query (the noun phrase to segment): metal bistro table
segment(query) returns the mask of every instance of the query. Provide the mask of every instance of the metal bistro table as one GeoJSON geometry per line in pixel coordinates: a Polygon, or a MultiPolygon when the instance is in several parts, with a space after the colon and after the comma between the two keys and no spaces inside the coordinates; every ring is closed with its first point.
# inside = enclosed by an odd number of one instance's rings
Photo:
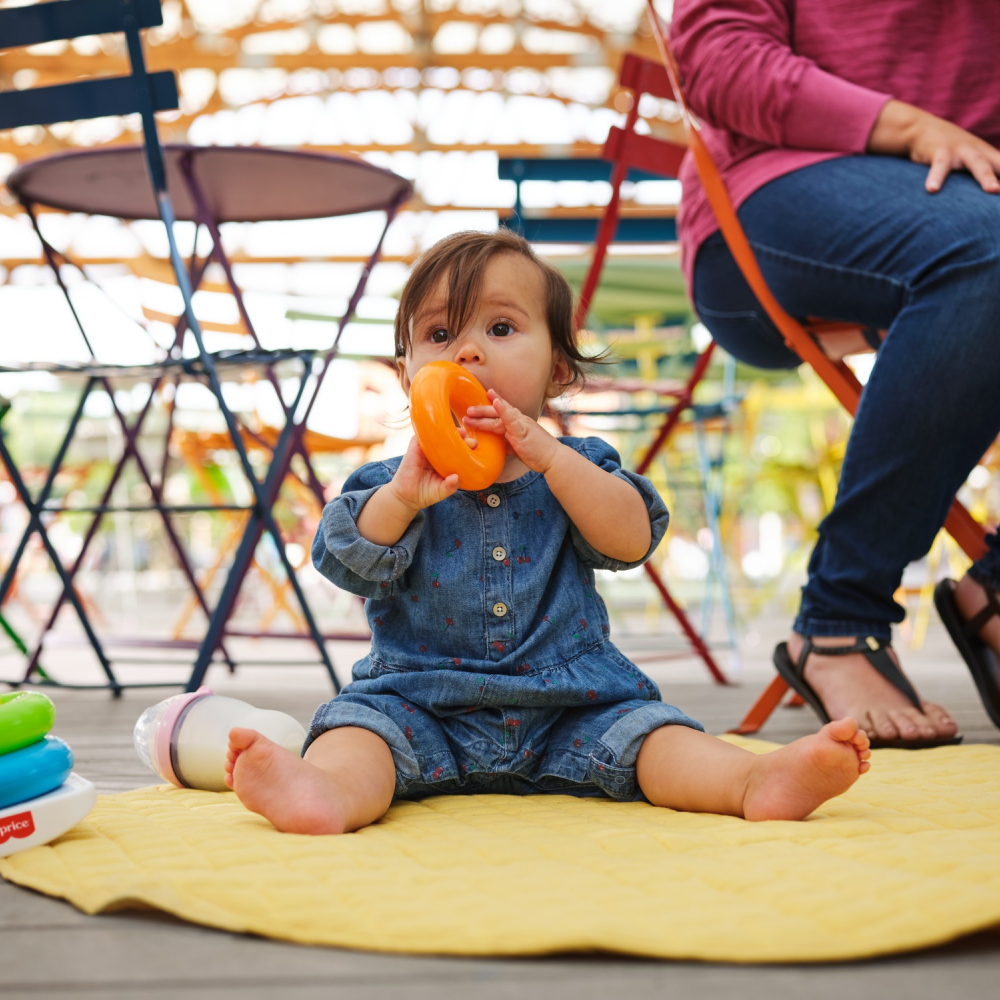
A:
{"type": "MultiPolygon", "coordinates": [[[[199,287],[212,260],[219,262],[254,349],[248,352],[226,352],[226,370],[234,372],[241,360],[260,368],[272,384],[286,416],[280,448],[275,445],[264,488],[269,513],[296,453],[302,458],[308,484],[322,504],[323,492],[306,447],[305,427],[337,349],[342,332],[353,315],[397,210],[413,193],[406,179],[359,159],[292,150],[257,147],[204,147],[166,144],[163,148],[176,219],[196,223],[194,247],[187,269],[193,291],[199,287]],[[219,226],[225,222],[287,221],[351,215],[366,212],[384,212],[386,221],[328,348],[319,355],[310,387],[305,373],[292,404],[283,399],[273,365],[290,352],[267,352],[261,345],[223,246],[219,226]],[[209,234],[212,248],[204,257],[197,257],[198,234],[203,226],[209,234]]],[[[112,490],[128,460],[135,461],[154,498],[150,508],[159,512],[170,545],[209,622],[186,687],[196,690],[217,652],[233,667],[224,643],[227,625],[264,528],[264,518],[252,513],[216,607],[210,611],[173,526],[162,494],[172,423],[168,422],[159,482],[155,482],[135,446],[151,406],[147,404],[130,424],[114,399],[115,368],[100,364],[59,271],[63,262],[84,270],[46,240],[39,225],[37,206],[42,205],[70,212],[106,215],[128,220],[159,220],[141,145],[62,153],[21,165],[7,178],[7,186],[26,210],[94,364],[94,377],[86,364],[72,369],[85,377],[84,396],[101,387],[107,392],[126,441],[100,504],[88,509],[95,515],[72,569],[63,568],[47,535],[41,514],[55,510],[49,499],[55,478],[77,428],[78,418],[71,421],[39,498],[31,497],[8,449],[3,445],[0,455],[29,513],[29,524],[0,585],[0,604],[10,590],[29,537],[38,533],[62,580],[62,590],[30,655],[22,680],[7,683],[33,683],[43,645],[65,600],[71,602],[107,677],[107,687],[117,694],[125,685],[114,674],[109,658],[72,587],[73,579],[109,506],[112,490]]],[[[188,323],[183,313],[176,323],[174,340],[163,363],[147,366],[148,381],[165,385],[199,373],[170,365],[182,360],[188,323]]],[[[338,679],[300,587],[291,580],[316,647],[336,689],[338,679]]],[[[190,641],[163,639],[139,643],[189,649],[190,641]]],[[[67,366],[54,365],[50,370],[68,376],[67,366]]],[[[139,372],[129,369],[128,381],[134,381],[139,372]]],[[[243,425],[241,431],[255,437],[253,430],[243,425]]]]}

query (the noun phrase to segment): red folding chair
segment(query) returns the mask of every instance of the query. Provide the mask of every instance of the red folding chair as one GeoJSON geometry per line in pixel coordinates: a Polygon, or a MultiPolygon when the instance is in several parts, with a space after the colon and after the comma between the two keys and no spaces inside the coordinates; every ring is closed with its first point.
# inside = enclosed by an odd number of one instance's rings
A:
{"type": "MultiPolygon", "coordinates": [[[[633,55],[626,55],[620,74],[620,86],[632,92],[632,104],[623,129],[612,127],[602,153],[604,159],[613,162],[611,198],[599,225],[591,264],[582,287],[576,314],[576,326],[584,326],[592,299],[598,285],[609,245],[614,239],[619,219],[621,185],[631,169],[639,169],[671,179],[677,178],[686,147],[634,132],[640,99],[645,92],[660,96],[669,96],[658,77],[663,77],[662,67],[633,55]]],[[[694,391],[707,371],[714,349],[714,343],[710,343],[697,357],[686,382],[670,394],[673,402],[655,436],[643,454],[635,471],[643,475],[658,455],[666,446],[685,412],[692,406],[694,391]]],[[[697,656],[702,660],[717,684],[731,683],[716,662],[708,646],[672,595],[657,570],[648,561],[643,568],[697,656]]]]}
{"type": "MultiPolygon", "coordinates": [[[[818,322],[802,324],[787,313],[779,304],[766,284],[720,173],[700,134],[700,126],[688,107],[680,82],[680,74],[669,46],[667,26],[657,13],[652,0],[647,0],[648,19],[663,65],[650,64],[645,74],[652,93],[673,99],[679,106],[690,150],[700,179],[725,241],[747,283],[791,350],[810,365],[845,408],[854,416],[863,387],[838,353],[823,349],[831,332],[839,339],[850,334],[850,325],[818,322]]],[[[985,553],[984,529],[955,498],[944,526],[969,557],[975,560],[985,553]]],[[[785,681],[777,676],[751,708],[735,732],[744,734],[756,732],[780,703],[789,688],[785,681]]]]}

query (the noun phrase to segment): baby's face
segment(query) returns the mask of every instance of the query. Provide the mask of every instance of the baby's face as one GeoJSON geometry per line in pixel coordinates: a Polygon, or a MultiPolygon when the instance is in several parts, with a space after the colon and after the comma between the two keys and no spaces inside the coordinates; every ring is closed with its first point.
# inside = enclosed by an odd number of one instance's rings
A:
{"type": "Polygon", "coordinates": [[[410,328],[410,349],[405,359],[398,360],[404,390],[408,393],[410,384],[417,371],[430,361],[445,360],[459,364],[476,377],[487,389],[491,389],[530,417],[537,419],[555,379],[562,380],[557,370],[564,366],[559,352],[553,347],[546,319],[546,298],[543,275],[530,260],[515,254],[498,254],[488,262],[485,269],[481,299],[465,329],[458,331],[447,330],[447,299],[448,275],[443,275],[438,285],[416,313],[410,328]]]}

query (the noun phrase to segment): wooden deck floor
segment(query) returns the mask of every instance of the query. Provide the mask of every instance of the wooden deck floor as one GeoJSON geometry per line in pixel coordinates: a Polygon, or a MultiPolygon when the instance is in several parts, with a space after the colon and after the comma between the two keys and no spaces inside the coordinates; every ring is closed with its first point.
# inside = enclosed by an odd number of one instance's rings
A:
{"type": "MultiPolygon", "coordinates": [[[[418,958],[302,947],[209,930],[154,913],[125,913],[89,918],[63,903],[0,881],[0,996],[36,1000],[73,996],[165,998],[407,998],[471,997],[495,1000],[544,994],[550,1000],[583,1000],[611,995],[638,1000],[655,997],[746,998],[833,1000],[961,997],[965,1000],[996,997],[1000,975],[1000,934],[982,934],[939,949],[887,959],[836,966],[751,967],[659,962],[600,956],[571,956],[525,960],[418,958]]],[[[73,745],[78,771],[96,781],[101,792],[122,791],[155,781],[134,755],[130,738],[134,721],[145,706],[170,692],[129,691],[117,703],[101,692],[54,692],[58,712],[57,731],[73,745]]],[[[660,683],[665,699],[681,706],[718,733],[736,722],[769,675],[765,662],[776,630],[770,629],[750,659],[741,685],[723,689],[710,684],[692,664],[643,663],[643,667],[660,683]]],[[[1000,743],[1000,734],[988,721],[966,672],[938,628],[920,653],[904,653],[910,671],[925,697],[940,700],[955,712],[969,741],[1000,743]]],[[[316,705],[330,696],[319,670],[257,668],[229,677],[220,671],[209,678],[218,690],[307,720],[316,705]]],[[[760,736],[783,742],[815,729],[809,711],[781,710],[760,736]]],[[[342,669],[355,655],[349,648],[336,657],[342,669]]],[[[864,888],[859,885],[859,920],[864,918],[864,888]]]]}

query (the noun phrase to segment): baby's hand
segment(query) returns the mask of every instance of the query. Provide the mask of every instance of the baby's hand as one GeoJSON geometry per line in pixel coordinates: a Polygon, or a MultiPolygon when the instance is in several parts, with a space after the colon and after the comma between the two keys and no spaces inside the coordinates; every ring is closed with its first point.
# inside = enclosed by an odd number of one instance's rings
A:
{"type": "Polygon", "coordinates": [[[492,405],[469,407],[462,424],[471,431],[485,431],[503,435],[511,451],[530,469],[544,474],[548,471],[559,450],[560,442],[550,434],[535,420],[527,416],[490,389],[487,393],[492,405]]]}
{"type": "Polygon", "coordinates": [[[389,486],[396,498],[414,512],[432,505],[452,495],[458,488],[458,475],[453,473],[444,479],[432,468],[415,437],[411,439],[407,450],[389,486]]]}

